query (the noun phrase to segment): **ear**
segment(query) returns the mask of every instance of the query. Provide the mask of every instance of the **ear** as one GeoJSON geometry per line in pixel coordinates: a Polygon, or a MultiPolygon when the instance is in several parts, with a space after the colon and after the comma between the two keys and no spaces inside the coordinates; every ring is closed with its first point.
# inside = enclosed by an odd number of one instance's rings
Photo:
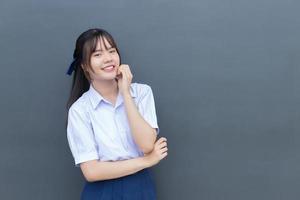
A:
{"type": "Polygon", "coordinates": [[[87,67],[82,64],[81,63],[81,67],[83,71],[88,73],[87,67]]]}
{"type": "Polygon", "coordinates": [[[89,72],[86,67],[83,66],[85,65],[80,64],[82,65],[80,65],[82,69],[85,76],[90,83],[92,79],[91,78],[89,72]]]}

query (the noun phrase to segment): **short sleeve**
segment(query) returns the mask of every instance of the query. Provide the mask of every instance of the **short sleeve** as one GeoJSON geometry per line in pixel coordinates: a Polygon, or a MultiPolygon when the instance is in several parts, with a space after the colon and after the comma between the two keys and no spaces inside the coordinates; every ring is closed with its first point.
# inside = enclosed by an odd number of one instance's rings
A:
{"type": "Polygon", "coordinates": [[[138,109],[140,113],[143,117],[149,124],[152,128],[156,128],[157,130],[157,135],[159,132],[159,128],[158,126],[156,113],[154,97],[152,91],[151,87],[147,85],[144,85],[141,99],[139,103],[138,104],[138,109]]]}
{"type": "Polygon", "coordinates": [[[76,167],[79,167],[79,164],[86,161],[92,160],[99,159],[96,142],[95,143],[94,135],[91,124],[88,119],[86,114],[85,114],[81,111],[77,110],[72,107],[69,110],[68,114],[67,135],[68,143],[74,159],[76,167]]]}

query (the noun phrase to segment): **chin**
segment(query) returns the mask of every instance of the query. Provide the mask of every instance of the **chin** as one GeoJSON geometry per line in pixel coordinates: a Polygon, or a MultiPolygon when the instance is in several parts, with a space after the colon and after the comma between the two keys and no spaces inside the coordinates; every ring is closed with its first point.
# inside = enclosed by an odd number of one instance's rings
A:
{"type": "Polygon", "coordinates": [[[102,78],[104,80],[113,80],[117,77],[115,76],[107,76],[102,78]]]}

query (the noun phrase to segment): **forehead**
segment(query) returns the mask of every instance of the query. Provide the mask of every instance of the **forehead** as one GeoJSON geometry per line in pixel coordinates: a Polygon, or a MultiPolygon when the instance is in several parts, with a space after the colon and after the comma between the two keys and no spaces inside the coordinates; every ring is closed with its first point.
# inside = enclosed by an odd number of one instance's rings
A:
{"type": "Polygon", "coordinates": [[[107,37],[104,37],[100,36],[102,37],[98,38],[96,48],[96,50],[101,50],[108,49],[112,48],[112,46],[106,38],[107,37]]]}

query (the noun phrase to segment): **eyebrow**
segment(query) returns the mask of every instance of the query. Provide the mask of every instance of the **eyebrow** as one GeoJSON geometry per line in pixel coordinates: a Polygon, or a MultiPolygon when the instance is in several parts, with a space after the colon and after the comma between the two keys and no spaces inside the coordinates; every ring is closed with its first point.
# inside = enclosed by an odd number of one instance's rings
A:
{"type": "MultiPolygon", "coordinates": [[[[97,49],[93,52],[102,52],[104,50],[100,49],[97,49]]],[[[114,49],[116,48],[114,47],[111,47],[107,48],[107,50],[114,49]]]]}

